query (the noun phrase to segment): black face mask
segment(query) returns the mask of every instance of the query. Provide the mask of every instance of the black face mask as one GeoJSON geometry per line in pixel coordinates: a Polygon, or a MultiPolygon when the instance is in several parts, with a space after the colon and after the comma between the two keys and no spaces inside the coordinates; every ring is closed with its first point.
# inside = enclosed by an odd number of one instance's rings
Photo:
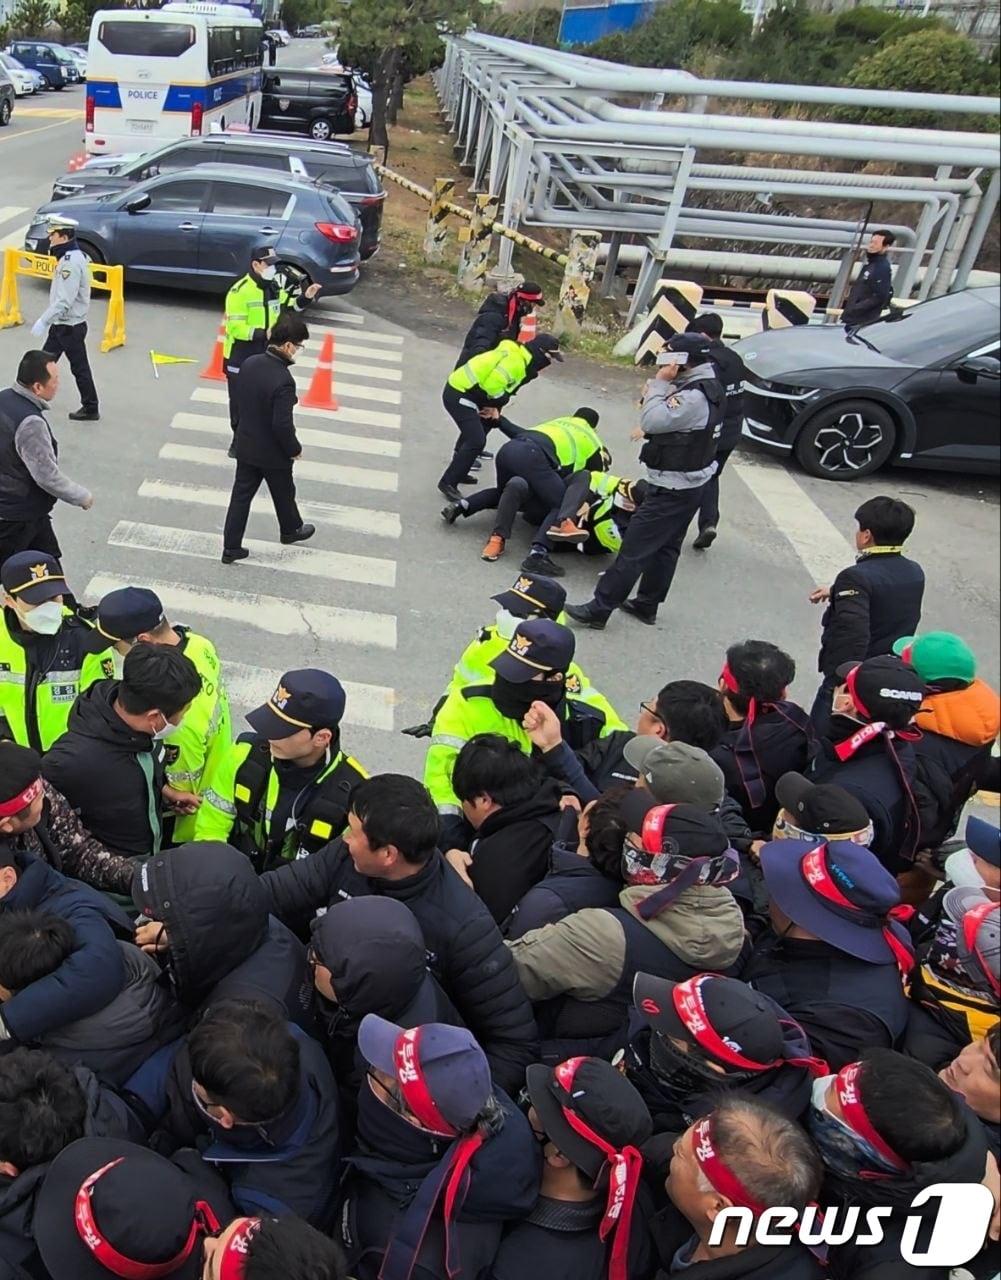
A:
{"type": "Polygon", "coordinates": [[[530,681],[516,684],[497,675],[491,690],[491,697],[501,714],[509,718],[521,721],[533,702],[540,701],[555,710],[561,705],[564,697],[564,689],[563,682],[542,682],[530,681]]]}
{"type": "Polygon", "coordinates": [[[756,1073],[744,1071],[720,1073],[713,1070],[695,1053],[682,1053],[675,1049],[665,1037],[653,1031],[650,1037],[650,1067],[662,1088],[671,1095],[680,1100],[713,1090],[724,1091],[736,1086],[751,1078],[756,1073]]]}

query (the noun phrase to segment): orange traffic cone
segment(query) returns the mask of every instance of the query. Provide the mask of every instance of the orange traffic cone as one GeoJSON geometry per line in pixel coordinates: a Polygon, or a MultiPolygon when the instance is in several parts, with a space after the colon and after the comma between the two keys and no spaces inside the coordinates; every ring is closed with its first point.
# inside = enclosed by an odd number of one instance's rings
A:
{"type": "Polygon", "coordinates": [[[534,312],[530,312],[522,318],[521,326],[518,336],[518,343],[525,344],[533,340],[537,335],[538,320],[534,312]]]}
{"type": "Polygon", "coordinates": [[[298,401],[303,407],[336,410],[338,406],[333,391],[334,336],[330,333],[326,333],[316,368],[306,395],[298,401]]]}
{"type": "Polygon", "coordinates": [[[210,361],[200,374],[200,378],[207,380],[226,381],[226,375],[224,370],[223,349],[225,330],[225,320],[219,326],[217,338],[210,361]]]}

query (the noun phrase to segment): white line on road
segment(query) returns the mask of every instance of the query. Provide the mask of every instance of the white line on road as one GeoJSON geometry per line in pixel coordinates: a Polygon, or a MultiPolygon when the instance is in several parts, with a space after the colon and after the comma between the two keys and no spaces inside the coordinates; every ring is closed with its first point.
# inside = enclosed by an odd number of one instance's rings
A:
{"type": "MultiPolygon", "coordinates": [[[[345,423],[357,425],[382,427],[395,430],[401,429],[401,415],[351,406],[339,406],[337,410],[324,410],[307,408],[297,405],[294,415],[318,417],[338,425],[345,423]]],[[[191,399],[201,403],[228,404],[228,394],[224,390],[199,386],[193,393],[191,399]]]]}
{"type": "MultiPolygon", "coordinates": [[[[373,341],[393,346],[402,346],[404,341],[403,336],[372,331],[366,328],[363,334],[357,329],[344,335],[350,339],[354,339],[363,336],[365,341],[373,341]]],[[[337,321],[343,318],[339,316],[328,322],[312,313],[306,313],[303,317],[310,329],[315,332],[332,332],[337,337],[337,321]]],[[[365,325],[364,318],[358,317],[350,317],[352,324],[365,325]]]]}
{"type": "Polygon", "coordinates": [[[26,207],[14,206],[7,206],[5,207],[0,207],[0,224],[1,224],[27,211],[26,207]]]}
{"type": "Polygon", "coordinates": [[[817,584],[830,584],[839,571],[854,560],[856,551],[833,523],[793,477],[782,467],[761,465],[744,460],[731,460],[730,467],[735,471],[764,509],[777,530],[784,535],[809,573],[817,584]]]}
{"type": "MultiPolygon", "coordinates": [[[[391,363],[400,363],[403,357],[402,349],[386,349],[369,346],[362,346],[339,339],[335,342],[335,353],[344,354],[354,357],[361,357],[391,363]]],[[[322,340],[316,339],[308,339],[305,347],[310,351],[319,351],[323,346],[322,340]]],[[[314,358],[299,356],[296,361],[297,365],[309,365],[316,362],[314,358]]],[[[348,338],[354,338],[360,335],[350,334],[348,338]]]]}
{"type": "Polygon", "coordinates": [[[347,323],[351,325],[362,326],[367,322],[365,316],[357,312],[347,312],[335,311],[329,312],[313,311],[309,317],[309,322],[319,327],[333,327],[340,323],[347,323]]]}
{"type": "MultiPolygon", "coordinates": [[[[190,613],[200,617],[235,623],[283,637],[310,638],[324,642],[366,646],[395,650],[397,644],[396,619],[393,615],[293,601],[283,597],[224,589],[204,593],[184,583],[144,578],[142,584],[157,593],[167,613],[180,617],[190,613]]],[[[87,598],[94,600],[117,588],[133,584],[131,579],[99,573],[91,579],[86,592],[87,598]]]]}
{"type": "Polygon", "coordinates": [[[9,233],[0,239],[0,248],[23,248],[25,236],[29,228],[30,224],[25,225],[9,233]]]}
{"type": "MultiPolygon", "coordinates": [[[[345,383],[340,379],[335,361],[333,383],[333,394],[335,401],[339,403],[344,398],[365,400],[397,405],[401,403],[401,392],[387,388],[366,386],[361,384],[345,383]]],[[[297,385],[302,388],[308,388],[312,380],[311,375],[304,374],[295,378],[297,385]]]]}
{"type": "MultiPolygon", "coordinates": [[[[375,469],[351,467],[328,463],[305,460],[296,463],[294,473],[297,480],[312,480],[354,488],[364,488],[385,492],[396,492],[398,488],[398,477],[390,472],[375,469]]],[[[169,443],[161,447],[158,456],[162,459],[233,469],[234,463],[221,451],[201,446],[176,445],[169,443]]]]}
{"type": "MultiPolygon", "coordinates": [[[[400,382],[403,375],[401,369],[376,366],[367,364],[360,364],[342,359],[343,351],[339,344],[335,349],[334,358],[334,365],[335,391],[337,386],[337,378],[343,373],[365,377],[380,378],[384,380],[400,382]]],[[[296,362],[296,369],[303,368],[315,368],[319,361],[311,357],[300,357],[296,362]]]]}
{"type": "MultiPolygon", "coordinates": [[[[305,445],[351,453],[357,453],[396,458],[400,456],[400,442],[393,440],[345,435],[330,431],[313,430],[299,427],[298,434],[300,441],[305,445]]],[[[224,436],[228,443],[232,438],[232,431],[227,419],[202,414],[177,413],[172,420],[171,426],[176,429],[201,432],[224,436]]]]}
{"type": "MultiPolygon", "coordinates": [[[[392,560],[309,548],[297,545],[285,546],[261,539],[245,538],[243,544],[253,554],[252,566],[273,569],[316,577],[394,588],[396,579],[396,562],[392,560]]],[[[108,536],[108,545],[218,561],[222,542],[218,534],[120,520],[108,536]]]]}
{"type": "MultiPolygon", "coordinates": [[[[355,726],[388,731],[394,728],[395,691],[390,687],[342,680],[347,702],[342,722],[355,726]]],[[[250,710],[267,701],[280,681],[283,673],[280,669],[270,669],[223,661],[223,669],[225,684],[233,710],[250,710]]]]}
{"type": "MultiPolygon", "coordinates": [[[[317,501],[296,500],[304,520],[371,536],[385,537],[395,539],[401,536],[401,519],[397,513],[317,501]]],[[[184,483],[144,480],[138,491],[138,496],[149,499],[180,502],[226,510],[231,495],[228,490],[184,483]]],[[[252,503],[252,513],[274,517],[273,506],[268,496],[260,493],[252,503]]]]}

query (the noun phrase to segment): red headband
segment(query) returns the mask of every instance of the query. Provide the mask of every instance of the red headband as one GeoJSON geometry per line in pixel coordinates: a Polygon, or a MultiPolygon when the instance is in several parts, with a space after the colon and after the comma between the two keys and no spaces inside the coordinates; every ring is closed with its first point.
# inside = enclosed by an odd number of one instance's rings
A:
{"type": "Polygon", "coordinates": [[[663,833],[668,816],[676,805],[672,804],[654,806],[644,817],[641,835],[643,848],[646,852],[657,855],[663,853],[663,833]]]}
{"type": "MultiPolygon", "coordinates": [[[[804,879],[811,890],[839,909],[837,914],[854,916],[860,925],[868,914],[871,919],[879,918],[866,912],[848,899],[837,885],[828,866],[828,845],[824,843],[808,851],[801,860],[800,867],[804,879]]],[[[894,931],[889,922],[899,908],[893,908],[881,926],[884,938],[901,972],[906,975],[914,966],[915,958],[912,950],[894,931]]]]}
{"type": "Polygon", "coordinates": [[[261,1228],[261,1218],[248,1218],[234,1231],[221,1255],[219,1266],[219,1280],[243,1280],[249,1255],[251,1241],[261,1228]]]}
{"type": "Polygon", "coordinates": [[[394,1051],[397,1080],[400,1086],[404,1102],[423,1127],[444,1136],[453,1137],[458,1136],[459,1130],[443,1116],[433,1098],[427,1084],[421,1064],[419,1050],[422,1027],[405,1030],[397,1039],[394,1051]]]}
{"type": "Polygon", "coordinates": [[[12,816],[20,812],[29,805],[43,792],[43,782],[40,775],[22,791],[9,799],[0,803],[0,817],[12,816]]]}
{"type": "Polygon", "coordinates": [[[992,912],[1001,909],[1001,903],[985,901],[965,913],[962,924],[963,937],[967,949],[976,955],[992,989],[996,995],[1001,995],[1001,985],[987,965],[986,958],[977,946],[976,939],[981,925],[992,912]]]}
{"type": "Polygon", "coordinates": [[[869,1143],[885,1161],[901,1173],[907,1172],[911,1166],[894,1152],[876,1130],[869,1119],[860,1098],[859,1079],[862,1063],[855,1062],[845,1065],[835,1078],[837,1096],[845,1121],[855,1133],[869,1143]]]}
{"type": "Polygon", "coordinates": [[[196,1201],[195,1214],[185,1244],[175,1257],[162,1263],[148,1263],[128,1258],[117,1250],[102,1234],[94,1216],[92,1204],[92,1189],[104,1175],[124,1161],[124,1157],[119,1157],[99,1169],[88,1177],[80,1187],[76,1195],[74,1218],[77,1232],[82,1242],[92,1255],[107,1271],[123,1280],[154,1280],[174,1274],[193,1252],[201,1235],[220,1231],[220,1224],[211,1206],[203,1201],[196,1201]]]}
{"type": "MultiPolygon", "coordinates": [[[[573,1110],[561,1103],[562,1114],[567,1123],[579,1136],[606,1155],[609,1171],[609,1184],[606,1205],[598,1236],[603,1241],[614,1232],[608,1271],[609,1280],[627,1280],[631,1220],[643,1165],[642,1155],[634,1146],[626,1145],[621,1151],[597,1133],[573,1110]]],[[[574,1079],[577,1071],[586,1058],[577,1056],[559,1064],[554,1070],[555,1080],[567,1094],[572,1096],[574,1079]]]]}
{"type": "Polygon", "coordinates": [[[856,664],[847,674],[844,682],[855,706],[864,716],[869,717],[871,713],[862,701],[856,687],[857,677],[861,664],[856,664]]]}

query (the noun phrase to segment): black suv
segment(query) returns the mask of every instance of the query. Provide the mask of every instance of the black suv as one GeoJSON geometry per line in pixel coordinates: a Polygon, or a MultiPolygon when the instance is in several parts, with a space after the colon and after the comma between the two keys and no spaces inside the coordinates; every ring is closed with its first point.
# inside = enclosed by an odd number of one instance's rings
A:
{"type": "Polygon", "coordinates": [[[361,258],[368,259],[379,249],[385,192],[369,156],[340,142],[315,142],[295,136],[217,133],[198,137],[176,139],[154,151],[133,155],[93,155],[81,169],[63,174],[53,182],[52,200],[82,195],[117,192],[149,177],[202,164],[237,164],[307,176],[336,189],[354,209],[362,223],[361,258]]]}
{"type": "Polygon", "coordinates": [[[336,134],[354,133],[357,95],[351,73],[276,69],[264,71],[259,127],[306,134],[316,140],[328,140],[336,134]]]}

